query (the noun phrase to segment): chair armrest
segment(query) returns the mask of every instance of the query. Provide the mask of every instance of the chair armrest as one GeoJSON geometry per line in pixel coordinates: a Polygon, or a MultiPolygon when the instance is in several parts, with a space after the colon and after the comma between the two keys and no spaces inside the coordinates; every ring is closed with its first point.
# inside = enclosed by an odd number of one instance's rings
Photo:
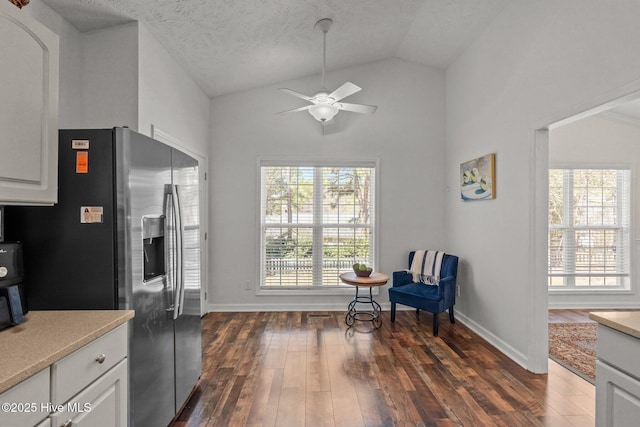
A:
{"type": "Polygon", "coordinates": [[[456,282],[456,278],[453,276],[448,276],[444,278],[441,278],[438,284],[439,286],[446,287],[454,286],[456,282]]]}
{"type": "Polygon", "coordinates": [[[456,286],[456,276],[448,276],[441,279],[438,284],[440,297],[444,300],[445,306],[449,306],[455,304],[456,286]]]}
{"type": "Polygon", "coordinates": [[[396,287],[405,285],[409,284],[413,282],[413,274],[405,270],[402,271],[399,271],[393,272],[393,287],[396,287]]]}

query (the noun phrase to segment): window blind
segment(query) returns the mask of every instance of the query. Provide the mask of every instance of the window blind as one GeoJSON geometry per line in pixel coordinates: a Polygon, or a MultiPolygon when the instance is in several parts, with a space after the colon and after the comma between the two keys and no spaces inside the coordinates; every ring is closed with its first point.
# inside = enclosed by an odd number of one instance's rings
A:
{"type": "Polygon", "coordinates": [[[261,164],[261,287],[316,287],[341,285],[338,274],[351,270],[353,263],[364,263],[373,266],[375,256],[375,163],[365,162],[315,165],[265,162],[261,164]]]}

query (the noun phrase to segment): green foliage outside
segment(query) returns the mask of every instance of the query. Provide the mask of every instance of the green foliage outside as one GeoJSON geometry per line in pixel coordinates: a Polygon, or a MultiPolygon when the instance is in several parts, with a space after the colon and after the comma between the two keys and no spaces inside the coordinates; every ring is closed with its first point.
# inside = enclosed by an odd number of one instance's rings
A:
{"type": "MultiPolygon", "coordinates": [[[[273,238],[269,238],[266,243],[266,252],[267,258],[285,258],[289,259],[298,258],[312,258],[312,242],[311,238],[307,238],[289,239],[286,234],[273,238]]],[[[323,245],[323,259],[355,259],[364,260],[368,258],[369,252],[369,238],[360,238],[358,239],[344,239],[339,243],[327,244],[323,245]]]]}

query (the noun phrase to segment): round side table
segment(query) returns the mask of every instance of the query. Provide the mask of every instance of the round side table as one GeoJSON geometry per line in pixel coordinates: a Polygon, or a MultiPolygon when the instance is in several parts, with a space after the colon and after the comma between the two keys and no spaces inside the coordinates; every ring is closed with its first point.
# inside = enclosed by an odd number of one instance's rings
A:
{"type": "Polygon", "coordinates": [[[389,276],[383,273],[374,272],[368,277],[359,277],[353,272],[341,273],[340,278],[343,283],[356,287],[356,294],[352,301],[348,304],[348,310],[345,318],[345,322],[349,327],[353,325],[356,320],[361,321],[371,321],[376,328],[381,328],[381,306],[373,299],[372,288],[385,285],[389,281],[389,276]],[[360,303],[370,305],[372,309],[367,311],[358,310],[356,306],[360,303]],[[359,287],[369,287],[369,295],[359,295],[359,287]]]}

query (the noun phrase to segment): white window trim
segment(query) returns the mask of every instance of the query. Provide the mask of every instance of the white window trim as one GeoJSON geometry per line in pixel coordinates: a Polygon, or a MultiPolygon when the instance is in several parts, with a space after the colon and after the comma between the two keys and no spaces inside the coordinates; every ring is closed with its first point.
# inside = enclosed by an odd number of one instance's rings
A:
{"type": "MultiPolygon", "coordinates": [[[[626,295],[635,294],[635,286],[633,282],[634,273],[635,269],[633,260],[635,257],[635,247],[634,243],[640,243],[640,238],[634,240],[635,232],[635,214],[634,210],[635,202],[635,170],[632,164],[628,163],[602,163],[582,162],[578,163],[568,162],[550,162],[547,170],[558,169],[611,169],[630,170],[629,197],[630,207],[630,224],[629,229],[630,238],[629,245],[630,269],[627,283],[622,287],[613,288],[609,287],[565,288],[567,287],[553,288],[547,285],[548,294],[559,295],[586,295],[590,294],[607,295],[626,295]]],[[[547,230],[547,239],[549,234],[549,230],[547,230]]]]}
{"type": "MultiPolygon", "coordinates": [[[[373,227],[374,233],[373,246],[374,254],[373,258],[375,267],[379,265],[379,221],[380,191],[380,158],[360,158],[356,160],[334,159],[315,159],[268,157],[258,157],[256,164],[256,181],[257,185],[256,198],[256,226],[257,234],[256,255],[257,264],[256,268],[255,295],[272,295],[285,296],[318,295],[327,296],[332,295],[347,296],[354,296],[355,286],[344,284],[335,286],[281,287],[262,287],[262,215],[263,197],[261,175],[262,167],[275,166],[348,167],[373,167],[375,171],[374,182],[374,198],[375,202],[373,207],[375,222],[373,227]]],[[[373,295],[379,295],[379,286],[371,289],[373,295]]],[[[362,290],[368,292],[367,288],[362,290]]]]}

